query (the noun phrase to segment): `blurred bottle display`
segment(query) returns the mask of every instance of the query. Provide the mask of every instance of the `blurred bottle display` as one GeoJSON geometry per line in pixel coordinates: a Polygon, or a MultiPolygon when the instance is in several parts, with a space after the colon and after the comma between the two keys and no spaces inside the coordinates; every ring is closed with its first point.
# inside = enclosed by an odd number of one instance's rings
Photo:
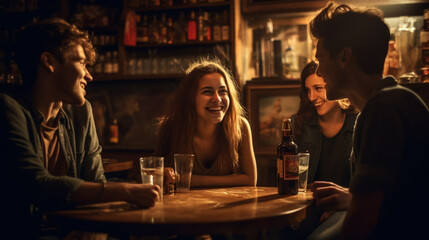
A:
{"type": "Polygon", "coordinates": [[[137,42],[140,43],[145,43],[149,42],[149,34],[148,23],[148,19],[147,15],[140,15],[140,21],[138,25],[137,26],[137,42]]]}
{"type": "Polygon", "coordinates": [[[149,27],[149,31],[150,35],[149,41],[152,43],[159,43],[160,39],[160,31],[157,19],[157,15],[155,13],[153,16],[153,19],[149,27]]]}
{"type": "Polygon", "coordinates": [[[160,6],[161,4],[160,5],[160,0],[152,0],[152,6],[160,6]]]}
{"type": "Polygon", "coordinates": [[[298,64],[298,57],[296,53],[293,48],[289,45],[284,51],[283,62],[283,75],[288,79],[299,78],[300,72],[298,64]]]}
{"type": "Polygon", "coordinates": [[[298,181],[299,159],[295,158],[298,153],[298,147],[293,141],[292,129],[291,122],[291,118],[282,120],[282,139],[281,143],[277,146],[277,174],[278,194],[289,195],[296,195],[298,192],[298,181]]]}
{"type": "Polygon", "coordinates": [[[197,40],[197,25],[196,20],[195,11],[192,10],[190,13],[190,17],[188,21],[187,39],[189,41],[193,41],[197,40]]]}
{"type": "Polygon", "coordinates": [[[112,60],[112,73],[115,74],[119,73],[119,66],[118,51],[113,51],[112,60]]]}
{"type": "Polygon", "coordinates": [[[274,41],[273,34],[273,23],[271,18],[270,17],[267,21],[266,25],[265,34],[262,38],[261,41],[261,47],[262,69],[262,76],[265,77],[269,77],[274,76],[274,56],[273,39],[274,41]]]}
{"type": "Polygon", "coordinates": [[[419,76],[415,72],[415,70],[418,58],[418,51],[419,47],[417,41],[414,24],[416,20],[415,18],[404,16],[400,17],[400,21],[398,29],[395,34],[395,38],[397,46],[399,53],[400,65],[401,65],[398,79],[401,83],[405,83],[416,82],[419,76]]]}
{"type": "Polygon", "coordinates": [[[216,12],[214,16],[214,20],[212,28],[213,28],[213,40],[216,41],[220,41],[222,39],[221,28],[220,16],[218,12],[216,12]]]}
{"type": "Polygon", "coordinates": [[[167,14],[163,13],[161,15],[161,20],[159,26],[160,33],[159,42],[160,43],[166,44],[168,42],[167,37],[168,30],[167,29],[167,24],[166,15],[167,14]]]}
{"type": "Polygon", "coordinates": [[[424,12],[423,26],[420,32],[420,38],[421,56],[422,66],[420,70],[421,74],[421,81],[424,82],[429,82],[429,9],[425,9],[424,12]]]}
{"type": "Polygon", "coordinates": [[[226,41],[230,39],[230,27],[229,22],[228,11],[224,9],[223,14],[221,29],[221,40],[225,40],[226,41]]]}
{"type": "Polygon", "coordinates": [[[390,75],[396,77],[397,79],[400,66],[399,57],[399,53],[396,48],[396,44],[395,41],[391,40],[389,42],[389,46],[387,55],[385,61],[383,72],[383,76],[384,76],[390,75]]]}
{"type": "Polygon", "coordinates": [[[109,136],[109,142],[112,144],[118,144],[119,142],[119,130],[117,120],[118,119],[114,118],[110,126],[109,131],[110,135],[109,136]]]}
{"type": "Polygon", "coordinates": [[[168,17],[167,24],[167,42],[168,44],[172,44],[172,43],[176,42],[175,37],[175,29],[173,25],[173,19],[172,17],[168,17]]]}
{"type": "Polygon", "coordinates": [[[106,52],[103,66],[104,68],[103,73],[106,74],[111,74],[112,72],[112,58],[110,50],[109,52],[106,52]]]}
{"type": "Polygon", "coordinates": [[[198,14],[198,41],[204,41],[204,31],[203,14],[202,9],[199,9],[198,14]]]}
{"type": "Polygon", "coordinates": [[[179,14],[179,16],[178,20],[173,23],[174,31],[175,31],[175,35],[174,39],[179,43],[183,43],[187,41],[187,23],[185,15],[185,12],[181,11],[179,14]]]}
{"type": "Polygon", "coordinates": [[[204,34],[203,35],[203,39],[204,41],[208,41],[212,40],[212,36],[211,32],[212,30],[209,18],[209,13],[206,11],[204,11],[203,16],[203,30],[204,34]]]}

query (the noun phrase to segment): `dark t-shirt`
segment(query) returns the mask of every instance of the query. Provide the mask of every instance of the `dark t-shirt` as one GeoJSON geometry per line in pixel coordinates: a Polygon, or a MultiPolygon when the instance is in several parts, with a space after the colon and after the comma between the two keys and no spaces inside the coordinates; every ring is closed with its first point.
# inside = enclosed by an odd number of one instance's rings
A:
{"type": "MultiPolygon", "coordinates": [[[[346,148],[346,144],[344,142],[344,138],[347,134],[347,127],[344,123],[343,126],[339,132],[334,136],[330,138],[327,137],[322,134],[322,146],[320,156],[319,165],[318,163],[314,179],[318,181],[328,181],[333,182],[342,186],[349,186],[350,178],[350,163],[348,160],[350,155],[350,151],[344,155],[336,154],[333,153],[341,150],[338,148],[346,148]]],[[[355,116],[350,116],[346,115],[346,117],[350,117],[355,118],[355,116]]],[[[350,135],[349,142],[352,138],[350,133],[350,135]]],[[[346,123],[348,119],[346,119],[345,122],[346,123]]]]}
{"type": "Polygon", "coordinates": [[[358,118],[356,125],[354,143],[353,169],[350,190],[351,194],[362,194],[380,191],[384,192],[385,196],[378,223],[372,238],[379,239],[412,239],[423,232],[428,222],[428,205],[427,200],[424,196],[429,196],[429,156],[427,150],[429,146],[429,110],[422,100],[413,92],[397,84],[393,78],[389,77],[380,82],[379,91],[368,102],[358,118]]]}
{"type": "Polygon", "coordinates": [[[350,157],[352,146],[353,130],[357,114],[352,112],[347,112],[343,127],[335,137],[330,139],[324,138],[318,122],[317,114],[313,115],[311,119],[307,121],[301,130],[301,135],[296,135],[297,130],[295,122],[296,120],[296,115],[292,116],[293,133],[296,137],[294,140],[298,147],[300,152],[309,152],[310,154],[308,181],[310,183],[321,180],[333,182],[342,186],[348,187],[350,179],[350,157]]]}

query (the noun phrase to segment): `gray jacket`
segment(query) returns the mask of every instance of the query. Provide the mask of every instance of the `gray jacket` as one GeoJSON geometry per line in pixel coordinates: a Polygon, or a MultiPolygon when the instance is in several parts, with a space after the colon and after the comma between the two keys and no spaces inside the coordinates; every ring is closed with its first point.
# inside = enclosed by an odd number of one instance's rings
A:
{"type": "Polygon", "coordinates": [[[83,106],[76,106],[65,104],[60,111],[58,120],[60,144],[69,168],[67,176],[53,176],[45,169],[43,147],[40,132],[40,125],[43,119],[42,115],[32,104],[29,99],[21,94],[9,95],[0,93],[0,151],[1,163],[5,173],[1,176],[8,184],[6,191],[8,195],[17,199],[11,199],[12,205],[21,204],[34,205],[38,207],[49,208],[63,207],[70,204],[70,196],[80,185],[84,181],[94,181],[101,182],[106,181],[100,155],[101,151],[96,131],[90,103],[86,102],[83,106]]]}

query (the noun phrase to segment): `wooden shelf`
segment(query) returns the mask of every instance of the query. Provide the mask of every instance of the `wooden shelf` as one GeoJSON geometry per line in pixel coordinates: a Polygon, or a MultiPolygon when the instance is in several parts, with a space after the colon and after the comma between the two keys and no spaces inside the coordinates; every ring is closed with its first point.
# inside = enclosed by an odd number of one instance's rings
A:
{"type": "Polygon", "coordinates": [[[183,5],[162,6],[153,6],[142,8],[138,8],[134,10],[137,12],[148,12],[167,11],[186,10],[198,8],[208,8],[223,7],[227,7],[231,6],[229,1],[224,1],[224,2],[204,3],[189,4],[183,5]]]}
{"type": "Polygon", "coordinates": [[[165,79],[180,79],[184,77],[184,74],[180,74],[179,73],[175,74],[138,74],[134,75],[128,74],[93,74],[94,81],[110,81],[129,80],[144,80],[165,79]]]}
{"type": "Polygon", "coordinates": [[[224,40],[222,41],[196,41],[180,43],[165,44],[161,43],[152,43],[138,44],[135,46],[124,46],[127,48],[150,48],[159,47],[166,48],[170,47],[187,46],[200,46],[198,45],[204,46],[209,45],[224,44],[228,44],[232,42],[228,40],[224,40]]]}

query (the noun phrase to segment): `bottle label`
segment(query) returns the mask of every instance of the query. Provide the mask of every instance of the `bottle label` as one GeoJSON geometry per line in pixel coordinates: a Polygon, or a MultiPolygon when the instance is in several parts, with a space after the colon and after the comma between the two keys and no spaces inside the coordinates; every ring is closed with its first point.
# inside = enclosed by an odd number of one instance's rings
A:
{"type": "Polygon", "coordinates": [[[197,38],[196,27],[196,23],[197,22],[192,21],[188,22],[188,40],[196,40],[197,38]]]}
{"type": "Polygon", "coordinates": [[[283,164],[283,159],[279,158],[277,158],[277,174],[279,178],[283,178],[284,176],[283,167],[284,169],[283,164]]]}
{"type": "Polygon", "coordinates": [[[221,29],[220,25],[217,25],[213,27],[213,40],[218,41],[222,40],[221,39],[221,29]]]}
{"type": "Polygon", "coordinates": [[[221,32],[222,40],[229,40],[229,35],[230,33],[229,26],[225,25],[223,27],[222,25],[221,32]]]}
{"type": "Polygon", "coordinates": [[[286,180],[296,180],[298,179],[299,169],[299,159],[298,155],[292,154],[285,154],[287,155],[283,155],[284,161],[283,160],[284,164],[283,167],[284,175],[283,179],[286,180]]]}

